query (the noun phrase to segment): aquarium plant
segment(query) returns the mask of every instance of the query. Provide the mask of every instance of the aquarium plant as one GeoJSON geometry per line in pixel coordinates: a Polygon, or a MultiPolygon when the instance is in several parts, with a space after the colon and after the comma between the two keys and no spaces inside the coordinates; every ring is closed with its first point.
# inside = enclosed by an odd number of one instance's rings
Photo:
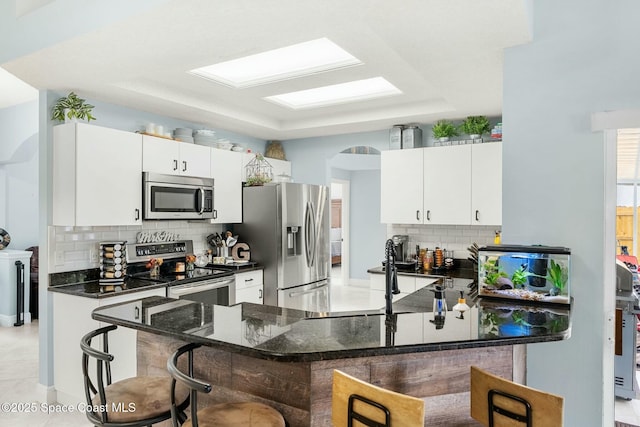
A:
{"type": "Polygon", "coordinates": [[[558,263],[557,264],[552,258],[550,261],[550,266],[547,273],[546,280],[552,283],[553,287],[550,292],[553,295],[559,295],[565,293],[565,288],[568,278],[568,272],[567,268],[558,263]]]}
{"type": "Polygon", "coordinates": [[[460,130],[464,133],[470,135],[477,135],[481,136],[482,134],[487,133],[491,130],[491,126],[489,120],[484,116],[468,116],[463,122],[460,127],[460,130]]]}
{"type": "Polygon", "coordinates": [[[485,272],[485,283],[489,285],[496,285],[501,277],[505,278],[509,275],[500,268],[497,264],[497,260],[493,260],[488,260],[483,264],[483,268],[485,272]]]}
{"type": "Polygon", "coordinates": [[[534,275],[526,270],[526,265],[521,265],[520,268],[516,269],[513,273],[511,277],[511,281],[514,285],[514,287],[523,287],[526,282],[528,277],[534,275]]]}
{"type": "Polygon", "coordinates": [[[451,121],[445,120],[440,120],[433,125],[432,130],[433,137],[438,139],[443,138],[448,138],[456,136],[460,133],[458,131],[451,121]]]}

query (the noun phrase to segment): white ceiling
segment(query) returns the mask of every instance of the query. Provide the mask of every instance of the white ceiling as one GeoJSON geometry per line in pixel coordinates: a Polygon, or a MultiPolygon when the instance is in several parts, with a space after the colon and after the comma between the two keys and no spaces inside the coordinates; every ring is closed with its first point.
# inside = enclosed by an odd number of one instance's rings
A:
{"type": "Polygon", "coordinates": [[[266,139],[285,139],[383,129],[398,123],[432,123],[440,118],[457,119],[473,114],[501,115],[503,54],[504,48],[528,42],[530,37],[524,1],[504,0],[405,0],[393,2],[386,0],[174,0],[136,17],[63,42],[4,64],[4,68],[36,88],[63,92],[74,90],[83,97],[122,105],[266,139]],[[245,89],[234,89],[187,74],[190,69],[309,40],[327,37],[361,60],[363,65],[245,89]],[[296,111],[262,100],[266,96],[381,75],[403,91],[403,95],[308,110],[296,111]]]}

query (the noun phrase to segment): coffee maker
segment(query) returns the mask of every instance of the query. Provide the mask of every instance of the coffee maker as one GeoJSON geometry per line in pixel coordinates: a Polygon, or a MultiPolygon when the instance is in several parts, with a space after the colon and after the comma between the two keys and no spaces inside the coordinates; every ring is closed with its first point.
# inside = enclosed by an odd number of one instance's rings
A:
{"type": "Polygon", "coordinates": [[[407,235],[393,235],[392,238],[396,253],[396,259],[397,263],[403,263],[408,260],[408,256],[409,236],[407,235]]]}

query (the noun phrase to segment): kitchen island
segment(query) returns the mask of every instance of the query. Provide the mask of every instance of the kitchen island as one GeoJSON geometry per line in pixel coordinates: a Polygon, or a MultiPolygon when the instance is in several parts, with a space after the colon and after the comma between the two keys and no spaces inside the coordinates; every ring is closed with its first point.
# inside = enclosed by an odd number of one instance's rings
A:
{"type": "Polygon", "coordinates": [[[214,384],[213,393],[203,397],[202,402],[220,402],[232,400],[253,400],[270,404],[282,412],[290,426],[331,426],[331,374],[335,368],[380,386],[425,399],[426,425],[477,425],[469,416],[469,366],[475,365],[507,378],[521,379],[523,366],[521,344],[564,340],[570,337],[570,310],[565,307],[527,305],[514,302],[479,300],[469,303],[470,309],[462,315],[453,311],[449,299],[457,300],[460,289],[445,289],[449,311],[433,311],[434,287],[427,286],[394,303],[394,314],[389,316],[380,311],[341,313],[317,313],[246,303],[225,307],[159,297],[152,297],[96,309],[92,315],[96,320],[138,330],[138,374],[166,375],[166,360],[175,349],[187,341],[204,344],[196,353],[196,375],[214,384]]]}

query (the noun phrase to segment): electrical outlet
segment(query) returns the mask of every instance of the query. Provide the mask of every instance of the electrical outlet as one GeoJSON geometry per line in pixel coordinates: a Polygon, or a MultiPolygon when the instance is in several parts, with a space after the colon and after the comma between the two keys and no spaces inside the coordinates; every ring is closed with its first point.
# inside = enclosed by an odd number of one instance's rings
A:
{"type": "Polygon", "coordinates": [[[55,258],[55,264],[59,266],[62,265],[64,265],[64,252],[60,251],[56,251],[55,258]]]}
{"type": "Polygon", "coordinates": [[[90,262],[95,263],[96,263],[99,261],[98,256],[98,251],[95,249],[90,249],[89,254],[89,258],[90,262]]]}

